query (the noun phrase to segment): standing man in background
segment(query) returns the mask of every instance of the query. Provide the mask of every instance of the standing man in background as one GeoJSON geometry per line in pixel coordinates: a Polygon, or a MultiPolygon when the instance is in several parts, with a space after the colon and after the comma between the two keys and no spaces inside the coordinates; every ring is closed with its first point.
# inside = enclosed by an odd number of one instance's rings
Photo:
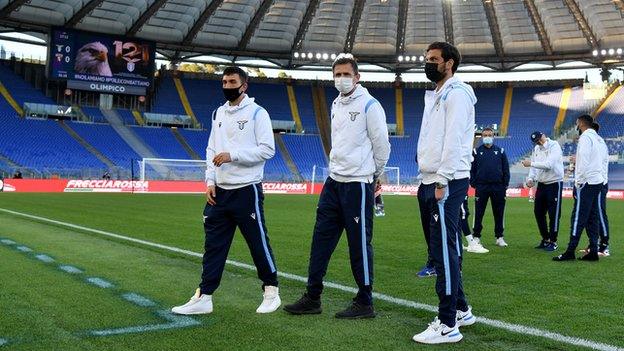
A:
{"type": "Polygon", "coordinates": [[[507,156],[504,149],[494,144],[494,130],[488,127],[482,130],[482,138],[483,144],[477,148],[473,150],[473,160],[470,173],[470,182],[472,187],[475,188],[475,210],[473,230],[473,237],[469,239],[468,252],[484,253],[480,240],[483,227],[482,222],[489,198],[491,199],[495,225],[494,232],[496,239],[496,245],[502,247],[508,246],[503,237],[504,233],[504,218],[506,198],[506,191],[508,187],[510,179],[509,165],[507,156]]]}
{"type": "Polygon", "coordinates": [[[530,188],[537,186],[534,202],[534,213],[539,231],[542,238],[541,243],[535,248],[550,251],[554,251],[558,249],[557,241],[561,211],[561,198],[563,186],[564,167],[562,157],[562,150],[558,142],[551,140],[538,130],[531,134],[530,139],[535,146],[530,160],[523,160],[522,163],[525,167],[530,167],[529,173],[526,184],[530,188]],[[548,214],[549,222],[546,221],[546,214],[548,214]]]}
{"type": "Polygon", "coordinates": [[[461,244],[458,237],[461,205],[467,194],[469,184],[470,170],[475,124],[475,113],[474,106],[477,100],[472,88],[454,76],[461,60],[460,52],[452,45],[444,42],[434,42],[427,48],[425,70],[427,78],[436,84],[435,91],[426,91],[424,113],[417,148],[417,161],[421,174],[422,182],[418,190],[418,199],[423,229],[428,246],[428,258],[435,270],[436,276],[435,288],[439,299],[438,314],[426,330],[413,336],[414,341],[427,344],[454,343],[463,339],[458,327],[474,324],[475,320],[464,296],[460,266],[461,244]]]}
{"type": "Polygon", "coordinates": [[[598,250],[599,224],[599,212],[600,194],[606,181],[604,174],[604,158],[606,143],[596,132],[599,127],[590,115],[581,115],[576,121],[577,129],[580,135],[576,155],[574,205],[572,212],[570,241],[567,250],[562,254],[552,258],[556,261],[575,260],[575,251],[578,245],[582,231],[586,228],[589,239],[589,252],[578,259],[588,261],[595,261],[599,259],[598,250]]]}
{"type": "Polygon", "coordinates": [[[205,240],[201,281],[195,295],[186,304],[172,308],[173,313],[186,315],[211,313],[213,309],[212,296],[220,283],[229,250],[237,225],[248,245],[264,291],[262,304],[257,308],[256,313],[270,313],[278,309],[281,303],[278,290],[277,271],[264,220],[262,183],[265,161],[273,157],[275,152],[274,138],[270,117],[266,110],[257,104],[245,92],[248,88],[248,74],[239,67],[229,67],[224,70],[222,80],[223,92],[227,101],[212,113],[212,127],[206,151],[206,165],[207,202],[203,211],[205,240]]]}
{"type": "Polygon", "coordinates": [[[301,298],[294,303],[284,307],[285,311],[296,315],[321,313],[321,294],[323,290],[323,281],[331,256],[339,241],[343,230],[346,230],[352,272],[358,286],[358,292],[349,307],[337,313],[334,317],[351,319],[375,317],[372,294],[373,276],[373,248],[371,243],[373,234],[373,207],[375,187],[380,190],[379,178],[390,156],[390,146],[385,113],[380,103],[370,95],[367,89],[358,84],[360,79],[357,62],[351,54],[340,54],[334,62],[332,68],[336,88],[340,94],[333,102],[331,112],[331,129],[330,174],[323,187],[318,203],[309,263],[307,289],[301,298]]]}
{"type": "MultiPolygon", "coordinates": [[[[608,146],[605,144],[602,156],[603,162],[603,176],[605,180],[600,195],[600,199],[598,203],[599,213],[599,237],[600,237],[598,249],[598,255],[601,256],[606,257],[610,256],[609,243],[609,235],[610,231],[608,218],[606,209],[608,189],[608,175],[609,155],[608,146]]],[[[578,250],[585,254],[589,253],[590,249],[588,246],[586,249],[578,250]]],[[[573,155],[570,162],[573,164],[576,161],[573,155]]],[[[596,131],[597,133],[599,130],[599,125],[595,123],[596,131]]]]}

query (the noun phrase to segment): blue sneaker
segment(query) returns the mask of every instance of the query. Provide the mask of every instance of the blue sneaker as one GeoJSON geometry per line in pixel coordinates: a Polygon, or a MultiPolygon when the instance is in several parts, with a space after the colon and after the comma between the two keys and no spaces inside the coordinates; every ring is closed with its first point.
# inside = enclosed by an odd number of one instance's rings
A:
{"type": "Polygon", "coordinates": [[[417,276],[420,278],[433,277],[437,275],[434,267],[424,266],[417,274],[417,276]]]}
{"type": "Polygon", "coordinates": [[[558,246],[556,242],[550,242],[544,249],[544,250],[549,252],[556,251],[558,248],[558,246]]]}

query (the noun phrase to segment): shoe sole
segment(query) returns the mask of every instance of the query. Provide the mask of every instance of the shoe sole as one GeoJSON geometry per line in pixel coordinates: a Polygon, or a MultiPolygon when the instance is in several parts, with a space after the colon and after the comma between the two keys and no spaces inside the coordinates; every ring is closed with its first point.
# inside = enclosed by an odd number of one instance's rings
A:
{"type": "Polygon", "coordinates": [[[367,319],[374,318],[376,317],[376,313],[372,313],[372,314],[361,315],[355,316],[341,316],[335,315],[335,318],[338,319],[367,319]]]}
{"type": "Polygon", "coordinates": [[[433,341],[420,341],[414,338],[412,338],[412,340],[418,343],[427,344],[436,344],[455,343],[459,342],[463,339],[463,335],[461,335],[452,339],[448,338],[440,340],[433,341]]]}
{"type": "Polygon", "coordinates": [[[465,250],[470,253],[475,253],[480,254],[489,253],[489,250],[481,251],[477,251],[469,249],[465,250]]]}
{"type": "Polygon", "coordinates": [[[320,314],[322,313],[322,309],[320,308],[311,310],[301,311],[294,311],[287,309],[289,308],[284,307],[283,310],[293,315],[305,315],[320,314]]]}
{"type": "Polygon", "coordinates": [[[192,312],[186,313],[176,312],[172,310],[171,313],[179,315],[192,315],[209,314],[213,312],[214,311],[204,312],[203,311],[197,312],[192,312]]]}
{"type": "Polygon", "coordinates": [[[456,326],[457,324],[458,328],[466,326],[470,326],[476,323],[476,317],[473,316],[468,322],[463,321],[465,320],[460,321],[456,321],[456,326]]]}

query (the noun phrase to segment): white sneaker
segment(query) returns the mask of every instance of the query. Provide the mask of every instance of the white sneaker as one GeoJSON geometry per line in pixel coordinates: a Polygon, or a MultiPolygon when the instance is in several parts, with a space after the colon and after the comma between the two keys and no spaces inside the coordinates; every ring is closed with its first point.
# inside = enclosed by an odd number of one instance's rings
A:
{"type": "Polygon", "coordinates": [[[281,300],[279,296],[279,291],[278,287],[272,286],[265,286],[264,291],[262,304],[257,308],[256,312],[264,314],[265,313],[270,313],[275,311],[279,308],[281,304],[281,300]]]}
{"type": "Polygon", "coordinates": [[[479,238],[473,238],[469,243],[468,248],[467,246],[467,251],[473,253],[488,253],[489,251],[488,249],[484,248],[480,242],[479,238]]]}
{"type": "Polygon", "coordinates": [[[471,306],[468,306],[468,311],[464,312],[463,311],[457,310],[456,321],[456,326],[459,327],[467,326],[472,325],[476,322],[476,317],[472,314],[472,310],[471,306]]]}
{"type": "Polygon", "coordinates": [[[420,343],[429,344],[454,343],[459,342],[463,337],[459,330],[457,323],[452,329],[443,324],[436,316],[432,323],[429,324],[428,328],[424,331],[420,333],[413,336],[413,340],[420,343]]]}
{"type": "Polygon", "coordinates": [[[213,312],[212,295],[200,294],[200,289],[197,289],[195,294],[186,304],[179,306],[174,307],[170,310],[176,314],[188,315],[197,314],[208,314],[213,312]]]}
{"type": "Polygon", "coordinates": [[[505,241],[503,237],[500,237],[496,239],[496,245],[500,247],[507,247],[508,245],[505,241]]]}

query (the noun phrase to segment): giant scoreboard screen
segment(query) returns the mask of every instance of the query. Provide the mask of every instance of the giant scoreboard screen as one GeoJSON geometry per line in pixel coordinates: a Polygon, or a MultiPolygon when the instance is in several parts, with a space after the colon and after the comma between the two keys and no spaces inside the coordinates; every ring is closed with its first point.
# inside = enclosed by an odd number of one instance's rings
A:
{"type": "Polygon", "coordinates": [[[105,93],[140,95],[145,95],[152,82],[155,69],[155,46],[153,42],[132,38],[79,31],[62,28],[53,28],[50,36],[49,75],[50,79],[67,80],[68,88],[73,89],[95,91],[105,93]]]}

